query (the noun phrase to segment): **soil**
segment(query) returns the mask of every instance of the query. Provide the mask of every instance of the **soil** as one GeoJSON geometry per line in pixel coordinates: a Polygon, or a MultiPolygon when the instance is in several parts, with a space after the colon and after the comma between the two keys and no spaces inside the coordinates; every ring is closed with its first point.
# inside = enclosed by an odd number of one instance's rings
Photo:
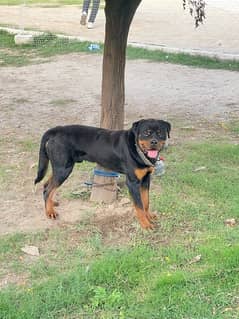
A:
{"type": "MultiPolygon", "coordinates": [[[[89,178],[89,174],[83,170],[77,169],[61,188],[59,199],[60,203],[58,210],[60,217],[57,221],[48,220],[44,213],[42,194],[42,184],[34,189],[33,182],[36,175],[38,156],[38,147],[41,137],[45,130],[53,126],[77,123],[88,125],[99,125],[100,107],[102,56],[86,54],[70,54],[54,57],[44,63],[19,67],[11,67],[1,68],[0,79],[0,197],[1,213],[0,234],[12,233],[19,231],[36,231],[42,229],[51,228],[68,223],[83,222],[90,219],[92,225],[97,224],[104,233],[107,229],[112,231],[122,229],[133,222],[133,214],[130,203],[120,200],[112,205],[97,205],[82,199],[70,199],[64,192],[80,188],[83,182],[89,178]]],[[[172,123],[173,129],[170,141],[170,147],[176,144],[183,144],[184,138],[198,140],[214,136],[224,134],[223,123],[239,117],[239,98],[238,94],[239,80],[239,73],[226,71],[197,69],[189,67],[143,61],[127,61],[126,78],[126,102],[125,127],[129,127],[131,123],[139,119],[152,117],[165,119],[172,123]],[[189,127],[190,134],[186,132],[189,127]]]]}

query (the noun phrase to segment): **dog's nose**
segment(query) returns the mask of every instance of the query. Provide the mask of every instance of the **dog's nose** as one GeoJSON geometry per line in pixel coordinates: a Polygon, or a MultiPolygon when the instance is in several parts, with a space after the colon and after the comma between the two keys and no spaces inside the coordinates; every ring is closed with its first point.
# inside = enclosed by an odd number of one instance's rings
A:
{"type": "Polygon", "coordinates": [[[151,140],[151,146],[156,146],[158,142],[156,139],[152,139],[154,140],[151,140]]]}

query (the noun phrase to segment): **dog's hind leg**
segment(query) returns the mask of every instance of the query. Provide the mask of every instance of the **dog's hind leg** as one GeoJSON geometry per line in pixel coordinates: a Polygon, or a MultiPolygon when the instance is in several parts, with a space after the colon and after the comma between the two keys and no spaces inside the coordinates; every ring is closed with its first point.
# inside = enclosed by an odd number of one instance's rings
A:
{"type": "Polygon", "coordinates": [[[58,187],[65,181],[72,171],[74,165],[73,165],[66,168],[58,168],[53,166],[53,174],[45,184],[43,194],[45,202],[45,209],[47,217],[51,219],[56,219],[58,215],[53,206],[57,206],[55,201],[54,203],[54,196],[58,187]]]}
{"type": "MultiPolygon", "coordinates": [[[[43,196],[46,203],[46,200],[48,195],[48,191],[47,190],[48,186],[52,181],[52,177],[54,176],[51,176],[44,184],[43,192],[43,196]]],[[[59,206],[59,203],[57,201],[53,201],[53,206],[59,206]]]]}
{"type": "Polygon", "coordinates": [[[55,194],[56,190],[58,186],[53,184],[52,180],[51,180],[48,185],[46,189],[47,190],[44,190],[45,205],[45,209],[47,217],[51,219],[56,219],[58,215],[54,208],[54,202],[53,198],[55,194]]]}

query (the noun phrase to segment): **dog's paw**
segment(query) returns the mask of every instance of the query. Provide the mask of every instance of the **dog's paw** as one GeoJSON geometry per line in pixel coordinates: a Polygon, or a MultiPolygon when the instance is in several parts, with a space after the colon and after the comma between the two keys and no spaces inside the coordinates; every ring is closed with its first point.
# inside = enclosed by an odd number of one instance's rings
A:
{"type": "Polygon", "coordinates": [[[158,215],[156,213],[152,212],[148,212],[148,216],[146,216],[150,219],[148,220],[153,220],[154,221],[158,219],[158,215]]]}
{"type": "Polygon", "coordinates": [[[52,211],[50,212],[46,212],[46,214],[49,219],[53,219],[53,220],[57,218],[58,217],[58,213],[56,211],[52,211]]]}
{"type": "Polygon", "coordinates": [[[156,227],[147,219],[146,219],[142,221],[141,219],[140,223],[141,227],[145,230],[152,230],[156,227]]]}

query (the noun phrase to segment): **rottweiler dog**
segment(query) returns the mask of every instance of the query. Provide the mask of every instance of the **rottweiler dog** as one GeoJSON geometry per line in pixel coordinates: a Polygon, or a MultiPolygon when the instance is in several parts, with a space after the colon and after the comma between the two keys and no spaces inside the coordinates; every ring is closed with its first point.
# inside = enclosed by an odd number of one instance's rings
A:
{"type": "Polygon", "coordinates": [[[76,162],[88,161],[97,163],[106,169],[121,173],[126,175],[126,182],[136,210],[136,215],[142,228],[147,229],[153,229],[153,219],[157,217],[149,212],[149,198],[150,176],[159,157],[159,153],[164,147],[167,140],[170,136],[171,124],[165,121],[154,119],[144,119],[135,122],[129,130],[111,130],[88,126],[79,125],[57,126],[46,131],[42,137],[39,154],[38,174],[35,180],[35,184],[41,181],[45,175],[50,161],[52,168],[52,175],[44,185],[43,196],[44,195],[46,215],[52,219],[56,218],[57,214],[54,208],[56,204],[53,199],[56,190],[68,177],[71,173],[76,162]]]}

